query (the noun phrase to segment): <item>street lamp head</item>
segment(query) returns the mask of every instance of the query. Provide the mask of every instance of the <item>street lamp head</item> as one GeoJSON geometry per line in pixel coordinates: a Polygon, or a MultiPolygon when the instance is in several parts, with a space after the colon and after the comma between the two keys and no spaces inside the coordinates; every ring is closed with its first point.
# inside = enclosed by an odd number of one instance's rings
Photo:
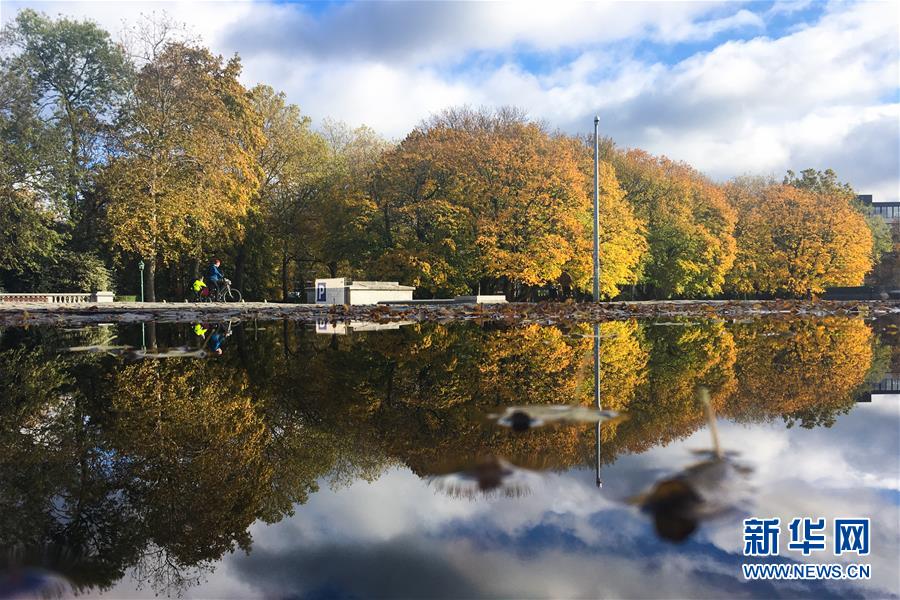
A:
{"type": "Polygon", "coordinates": [[[138,267],[140,270],[144,270],[145,266],[144,262],[145,261],[141,260],[138,265],[138,267]]]}
{"type": "Polygon", "coordinates": [[[599,115],[595,115],[594,122],[596,124],[598,124],[600,120],[599,115]]]}

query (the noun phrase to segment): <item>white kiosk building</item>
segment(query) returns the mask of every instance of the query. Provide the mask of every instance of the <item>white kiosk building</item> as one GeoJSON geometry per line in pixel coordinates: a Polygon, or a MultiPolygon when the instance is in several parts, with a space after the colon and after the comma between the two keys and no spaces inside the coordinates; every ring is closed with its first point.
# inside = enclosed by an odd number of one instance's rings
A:
{"type": "Polygon", "coordinates": [[[364,305],[373,305],[383,301],[411,301],[415,288],[411,286],[400,285],[399,282],[371,281],[349,281],[345,278],[333,278],[331,279],[316,279],[313,288],[306,287],[307,302],[311,304],[364,305]]]}

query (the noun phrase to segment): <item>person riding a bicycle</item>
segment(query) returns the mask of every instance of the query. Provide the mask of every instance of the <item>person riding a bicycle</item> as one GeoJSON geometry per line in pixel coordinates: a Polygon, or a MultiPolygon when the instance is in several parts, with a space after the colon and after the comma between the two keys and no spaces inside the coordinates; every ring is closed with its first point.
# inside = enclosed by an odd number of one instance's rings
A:
{"type": "Polygon", "coordinates": [[[214,288],[217,296],[220,294],[222,284],[225,279],[224,275],[220,268],[221,262],[218,258],[214,258],[207,270],[206,279],[210,286],[210,287],[214,288]]]}
{"type": "Polygon", "coordinates": [[[221,262],[218,258],[214,259],[205,272],[204,277],[206,285],[194,283],[194,290],[198,292],[195,297],[198,302],[242,302],[242,296],[240,290],[232,286],[232,282],[225,277],[221,269],[221,262]]]}

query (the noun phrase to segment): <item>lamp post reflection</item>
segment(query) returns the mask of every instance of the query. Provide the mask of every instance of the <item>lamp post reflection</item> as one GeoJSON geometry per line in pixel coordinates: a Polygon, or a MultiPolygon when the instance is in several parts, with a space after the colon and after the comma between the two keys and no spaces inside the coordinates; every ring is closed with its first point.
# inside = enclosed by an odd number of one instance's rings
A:
{"type": "MultiPolygon", "coordinates": [[[[594,322],[593,329],[593,335],[594,339],[593,354],[594,361],[593,365],[594,373],[594,403],[595,407],[598,411],[602,409],[600,398],[600,382],[599,355],[600,349],[599,324],[594,322]]],[[[598,420],[596,424],[596,487],[602,488],[601,467],[601,421],[598,420]]]]}

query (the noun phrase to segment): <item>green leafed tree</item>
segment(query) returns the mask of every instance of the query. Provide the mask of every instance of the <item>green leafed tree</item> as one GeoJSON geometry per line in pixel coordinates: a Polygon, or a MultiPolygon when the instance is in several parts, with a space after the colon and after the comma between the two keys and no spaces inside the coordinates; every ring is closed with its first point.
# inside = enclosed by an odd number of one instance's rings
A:
{"type": "MultiPolygon", "coordinates": [[[[2,43],[10,51],[2,66],[5,76],[13,77],[20,89],[18,95],[28,94],[32,109],[26,116],[29,126],[36,129],[45,128],[55,133],[56,147],[42,146],[31,150],[48,156],[41,162],[55,164],[53,183],[54,199],[59,201],[72,226],[80,226],[79,235],[93,240],[99,208],[88,191],[93,167],[99,156],[100,141],[116,103],[128,86],[131,67],[122,47],[112,41],[107,31],[90,21],[77,21],[65,18],[52,19],[30,9],[23,9],[3,30],[2,43]]],[[[46,186],[49,182],[50,171],[35,172],[46,186]]]]}
{"type": "Polygon", "coordinates": [[[53,227],[52,215],[40,206],[34,197],[26,192],[16,189],[6,181],[0,180],[0,273],[5,271],[12,275],[20,275],[25,272],[36,270],[55,250],[61,238],[53,227]]]}
{"type": "Polygon", "coordinates": [[[286,102],[285,95],[268,86],[259,85],[251,90],[252,105],[261,118],[264,140],[258,151],[258,161],[262,171],[261,183],[248,215],[248,238],[239,245],[235,262],[241,286],[246,263],[251,263],[246,284],[258,288],[257,295],[267,296],[280,287],[282,300],[292,291],[292,268],[310,259],[310,245],[315,232],[313,225],[314,204],[323,193],[328,160],[327,146],[323,137],[312,130],[310,117],[302,115],[298,106],[286,102]]]}
{"type": "Polygon", "coordinates": [[[645,265],[642,282],[647,290],[657,297],[703,297],[720,293],[734,261],[736,248],[733,234],[736,217],[721,188],[687,165],[638,150],[621,151],[611,150],[609,154],[620,183],[639,218],[645,223],[649,252],[645,265]]]}

